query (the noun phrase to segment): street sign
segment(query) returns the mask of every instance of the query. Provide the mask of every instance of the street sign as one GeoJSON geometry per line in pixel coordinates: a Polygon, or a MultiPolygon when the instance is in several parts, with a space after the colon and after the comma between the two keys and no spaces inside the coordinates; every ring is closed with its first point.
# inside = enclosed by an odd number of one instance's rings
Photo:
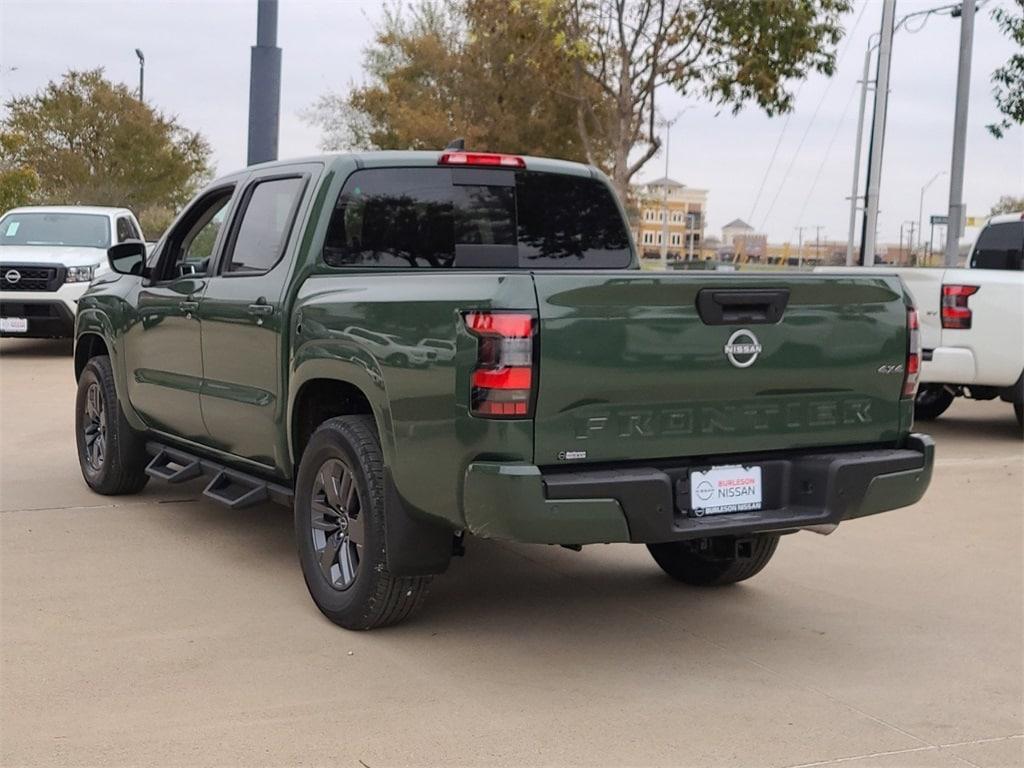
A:
{"type": "Polygon", "coordinates": [[[948,215],[931,215],[930,218],[930,225],[948,225],[949,221],[948,215]]]}

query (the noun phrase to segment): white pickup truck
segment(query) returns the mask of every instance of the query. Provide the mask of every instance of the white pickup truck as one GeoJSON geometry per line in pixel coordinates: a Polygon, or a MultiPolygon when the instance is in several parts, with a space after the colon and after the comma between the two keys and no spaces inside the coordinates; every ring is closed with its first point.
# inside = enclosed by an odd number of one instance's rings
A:
{"type": "Polygon", "coordinates": [[[107,248],[116,243],[142,239],[141,227],[130,210],[123,208],[75,206],[17,207],[6,212],[0,220],[0,337],[60,338],[73,336],[77,302],[95,276],[108,269],[107,248]]]}
{"type": "Polygon", "coordinates": [[[1018,424],[1024,423],[1024,213],[993,216],[980,233],[969,255],[967,268],[817,268],[823,272],[873,272],[899,275],[914,299],[921,322],[923,361],[919,388],[915,403],[915,417],[924,420],[934,419],[941,415],[958,395],[986,401],[998,397],[1013,404],[1018,424]]]}

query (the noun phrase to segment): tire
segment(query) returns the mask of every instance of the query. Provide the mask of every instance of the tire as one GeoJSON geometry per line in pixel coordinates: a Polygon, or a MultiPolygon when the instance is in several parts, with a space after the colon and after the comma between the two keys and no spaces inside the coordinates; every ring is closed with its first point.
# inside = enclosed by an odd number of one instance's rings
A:
{"type": "Polygon", "coordinates": [[[674,542],[646,545],[657,563],[668,575],[677,580],[695,586],[718,586],[736,583],[751,578],[762,570],[776,551],[779,534],[759,534],[753,536],[748,557],[725,556],[717,557],[712,553],[715,548],[723,545],[731,551],[733,544],[732,536],[692,541],[674,542]]]}
{"type": "Polygon", "coordinates": [[[149,479],[144,470],[148,462],[143,436],[132,429],[125,418],[116,393],[111,363],[108,356],[96,356],[89,360],[79,379],[76,401],[75,427],[78,456],[83,477],[91,489],[103,495],[118,495],[133,494],[141,491],[149,479]]]}
{"type": "Polygon", "coordinates": [[[1018,401],[1013,404],[1014,411],[1019,429],[1020,427],[1024,433],[1024,402],[1018,401]]]}
{"type": "Polygon", "coordinates": [[[936,419],[949,408],[954,399],[954,395],[943,385],[926,384],[919,387],[914,404],[914,416],[916,420],[929,421],[936,419]]]}
{"type": "Polygon", "coordinates": [[[332,418],[321,425],[313,434],[303,454],[297,478],[294,508],[296,542],[301,568],[310,595],[321,612],[333,622],[349,630],[365,630],[397,623],[409,617],[423,602],[431,581],[429,576],[397,577],[388,573],[385,521],[384,461],[373,417],[361,415],[332,418]]]}

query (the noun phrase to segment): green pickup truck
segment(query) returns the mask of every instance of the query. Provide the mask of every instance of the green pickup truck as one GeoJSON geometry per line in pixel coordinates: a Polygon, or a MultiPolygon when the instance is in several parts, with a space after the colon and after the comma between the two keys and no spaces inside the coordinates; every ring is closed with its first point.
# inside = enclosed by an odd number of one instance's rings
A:
{"type": "Polygon", "coordinates": [[[135,494],[153,477],[176,483],[206,476],[205,496],[238,509],[270,499],[293,507],[299,561],[312,598],[326,617],[352,630],[402,621],[421,603],[430,582],[472,536],[569,547],[614,542],[645,543],[659,566],[673,578],[691,585],[723,585],[751,577],[771,559],[781,535],[802,530],[828,532],[842,521],[912,504],[924,494],[933,467],[933,442],[910,431],[920,355],[916,314],[898,278],[876,275],[665,273],[641,271],[622,210],[606,178],[592,167],[549,159],[461,151],[346,154],[259,165],[213,182],[184,210],[148,256],[142,242],[118,243],[107,252],[113,271],[98,278],[78,304],[75,353],[77,447],[85,482],[100,494],[135,494]]]}

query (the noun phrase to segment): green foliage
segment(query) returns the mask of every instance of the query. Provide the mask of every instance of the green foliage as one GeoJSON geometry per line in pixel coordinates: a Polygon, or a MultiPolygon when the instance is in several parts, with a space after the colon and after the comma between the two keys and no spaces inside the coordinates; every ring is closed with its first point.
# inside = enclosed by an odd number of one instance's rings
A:
{"type": "MultiPolygon", "coordinates": [[[[324,148],[441,149],[457,136],[465,139],[467,148],[554,156],[582,160],[587,156],[576,128],[575,83],[572,61],[564,55],[567,16],[565,3],[537,0],[422,0],[408,7],[388,6],[382,25],[363,59],[368,82],[344,95],[330,92],[319,99],[306,117],[324,130],[324,148]]],[[[602,97],[593,86],[586,85],[587,97],[599,105],[602,97]]]]}
{"type": "Polygon", "coordinates": [[[1002,32],[1017,45],[1017,49],[1004,66],[997,68],[992,74],[993,92],[997,107],[1004,117],[998,122],[986,127],[996,138],[1002,138],[1005,131],[1013,125],[1024,125],[1024,0],[1016,0],[1017,12],[1001,6],[995,8],[991,13],[1002,32]]]}
{"type": "Polygon", "coordinates": [[[35,196],[39,203],[114,205],[140,210],[153,206],[177,207],[187,201],[209,174],[210,148],[203,137],[138,100],[128,87],[105,80],[101,69],[81,72],[72,70],[34,95],[13,98],[6,103],[6,115],[0,123],[4,163],[35,170],[40,184],[35,196]]]}
{"type": "Polygon", "coordinates": [[[1020,212],[1024,211],[1024,196],[1002,195],[992,208],[989,215],[992,216],[1003,214],[1020,212]]]}
{"type": "Polygon", "coordinates": [[[143,232],[147,240],[152,241],[158,240],[171,224],[176,216],[176,211],[169,206],[153,205],[139,211],[137,216],[143,232]]]}
{"type": "Polygon", "coordinates": [[[0,132],[0,215],[12,208],[30,204],[39,187],[39,177],[33,169],[15,161],[12,156],[21,143],[20,137],[0,132]]]}

